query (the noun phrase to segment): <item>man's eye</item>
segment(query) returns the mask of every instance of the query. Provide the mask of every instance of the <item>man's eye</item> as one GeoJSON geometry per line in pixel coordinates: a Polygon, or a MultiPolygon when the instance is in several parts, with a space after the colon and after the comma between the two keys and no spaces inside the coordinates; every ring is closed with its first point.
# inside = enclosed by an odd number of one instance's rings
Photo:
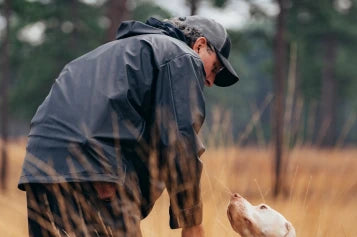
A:
{"type": "Polygon", "coordinates": [[[250,220],[248,218],[244,218],[244,220],[247,225],[251,225],[252,224],[250,220]]]}
{"type": "Polygon", "coordinates": [[[216,66],[213,68],[213,72],[216,74],[218,74],[222,69],[223,71],[223,67],[216,66]]]}

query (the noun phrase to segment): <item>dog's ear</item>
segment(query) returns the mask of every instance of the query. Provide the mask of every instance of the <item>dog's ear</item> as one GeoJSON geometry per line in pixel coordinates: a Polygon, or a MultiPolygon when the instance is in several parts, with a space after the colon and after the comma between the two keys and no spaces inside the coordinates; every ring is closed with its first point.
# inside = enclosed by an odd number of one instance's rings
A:
{"type": "Polygon", "coordinates": [[[294,228],[290,222],[286,222],[285,225],[287,232],[284,236],[285,237],[296,237],[296,233],[294,228]]]}

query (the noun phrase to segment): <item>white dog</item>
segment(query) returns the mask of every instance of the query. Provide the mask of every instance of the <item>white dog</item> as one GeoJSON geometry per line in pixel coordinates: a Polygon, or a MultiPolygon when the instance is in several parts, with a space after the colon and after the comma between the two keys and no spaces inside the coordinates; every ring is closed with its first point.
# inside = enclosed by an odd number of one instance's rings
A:
{"type": "Polygon", "coordinates": [[[262,204],[255,206],[251,204],[245,199],[238,194],[233,194],[230,201],[227,212],[228,217],[233,228],[237,232],[243,237],[295,237],[296,235],[295,230],[291,223],[286,220],[281,214],[274,210],[266,204],[262,204]]]}

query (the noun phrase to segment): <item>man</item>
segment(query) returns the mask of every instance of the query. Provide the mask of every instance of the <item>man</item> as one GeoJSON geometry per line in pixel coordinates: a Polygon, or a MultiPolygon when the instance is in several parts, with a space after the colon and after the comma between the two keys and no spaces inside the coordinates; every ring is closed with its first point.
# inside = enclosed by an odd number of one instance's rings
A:
{"type": "Polygon", "coordinates": [[[200,192],[200,180],[202,165],[199,156],[205,151],[197,136],[205,116],[203,86],[230,86],[239,80],[228,60],[230,41],[224,28],[213,20],[198,16],[189,16],[163,21],[151,18],[145,23],[129,21],[120,24],[116,40],[103,45],[66,65],[55,82],[49,94],[36,113],[31,123],[27,151],[18,188],[26,191],[27,196],[29,228],[30,236],[140,236],[140,220],[148,215],[158,197],[166,187],[170,197],[170,228],[182,228],[182,236],[203,236],[202,219],[202,206],[200,192]]]}

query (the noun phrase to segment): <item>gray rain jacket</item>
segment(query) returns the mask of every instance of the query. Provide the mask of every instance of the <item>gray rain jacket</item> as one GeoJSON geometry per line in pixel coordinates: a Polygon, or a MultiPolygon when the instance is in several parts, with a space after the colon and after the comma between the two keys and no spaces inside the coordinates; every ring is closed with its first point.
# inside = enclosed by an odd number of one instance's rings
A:
{"type": "Polygon", "coordinates": [[[55,81],[48,95],[37,111],[31,123],[26,155],[18,187],[24,191],[24,184],[33,183],[89,182],[95,181],[112,182],[125,185],[127,173],[135,173],[138,177],[137,187],[141,193],[141,206],[143,218],[147,215],[165,186],[170,194],[170,226],[174,228],[191,226],[201,223],[202,211],[199,185],[202,167],[199,157],[204,150],[197,136],[205,116],[205,106],[203,92],[205,74],[202,62],[197,54],[184,42],[168,35],[167,31],[140,22],[129,21],[123,23],[118,30],[117,40],[105,44],[67,64],[55,81]]]}

